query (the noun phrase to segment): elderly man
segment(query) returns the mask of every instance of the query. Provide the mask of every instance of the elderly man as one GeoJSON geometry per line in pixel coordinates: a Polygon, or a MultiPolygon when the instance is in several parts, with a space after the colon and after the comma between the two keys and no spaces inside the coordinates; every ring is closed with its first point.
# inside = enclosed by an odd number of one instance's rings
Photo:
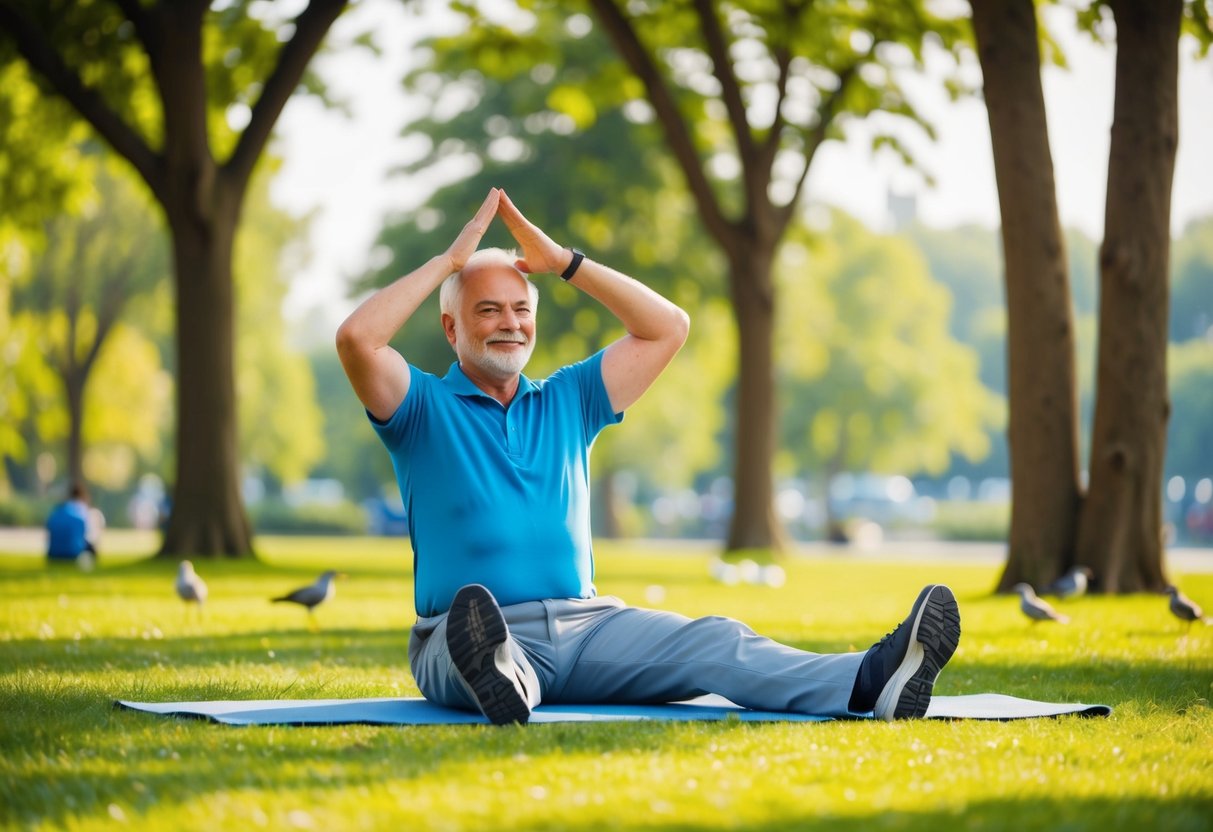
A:
{"type": "Polygon", "coordinates": [[[336,345],[345,371],[393,462],[407,514],[414,554],[416,621],[410,636],[409,661],[421,693],[438,704],[483,712],[494,724],[524,723],[539,702],[663,703],[715,692],[749,708],[844,716],[872,713],[885,720],[924,715],[935,679],[956,648],[961,633],[956,600],[947,586],[924,587],[905,622],[865,653],[822,655],[800,651],[759,636],[740,622],[715,616],[692,620],[674,613],[634,608],[595,593],[589,519],[589,452],[598,431],[620,420],[680,350],[690,323],[685,311],[636,281],[555,242],[525,218],[504,192],[494,188],[447,251],[368,298],[339,328],[336,345]],[[534,345],[538,293],[528,274],[555,273],[612,312],[627,334],[596,354],[536,383],[522,374],[534,345]],[[388,343],[440,284],[441,325],[458,359],[442,379],[407,363],[388,343]],[[495,216],[502,217],[522,255],[476,247],[495,216]]]}

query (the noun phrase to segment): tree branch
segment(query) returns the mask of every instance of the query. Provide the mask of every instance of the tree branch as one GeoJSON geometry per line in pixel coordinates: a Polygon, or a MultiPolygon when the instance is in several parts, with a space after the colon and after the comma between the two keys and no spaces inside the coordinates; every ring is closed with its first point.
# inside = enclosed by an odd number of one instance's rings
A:
{"type": "Polygon", "coordinates": [[[115,0],[116,4],[134,27],[138,40],[144,44],[146,50],[150,53],[156,48],[159,36],[157,31],[150,23],[150,19],[145,8],[139,0],[115,0]]]}
{"type": "Polygon", "coordinates": [[[812,9],[814,0],[792,0],[783,4],[785,39],[770,48],[778,69],[776,85],[776,96],[775,115],[765,141],[762,145],[758,164],[763,169],[770,171],[779,150],[787,122],[783,115],[783,106],[787,98],[790,68],[793,56],[792,51],[787,44],[794,31],[796,24],[807,16],[812,9]]]}
{"type": "Polygon", "coordinates": [[[250,122],[242,133],[230,158],[224,166],[223,175],[231,186],[242,189],[250,176],[256,161],[264,149],[274,126],[287,101],[298,86],[308,64],[318,49],[333,23],[348,4],[348,0],[312,0],[296,19],[294,36],[281,48],[276,65],[265,82],[261,94],[253,107],[250,122]]]}
{"type": "Polygon", "coordinates": [[[710,0],[693,0],[707,45],[709,56],[713,62],[714,74],[721,84],[723,100],[738,149],[744,162],[753,159],[755,148],[739,83],[728,52],[728,46],[713,4],[710,0]]]}
{"type": "Polygon", "coordinates": [[[0,0],[0,30],[7,31],[12,37],[15,47],[33,70],[37,73],[86,120],[117,153],[129,161],[154,192],[159,184],[158,158],[141,136],[108,105],[97,91],[85,85],[77,72],[67,65],[36,24],[24,17],[10,0],[0,0]]]}
{"type": "Polygon", "coordinates": [[[862,60],[853,63],[839,72],[839,86],[823,99],[817,108],[818,120],[812,129],[803,132],[805,138],[804,163],[796,184],[792,198],[776,213],[781,234],[793,217],[804,187],[815,153],[823,142],[838,113],[840,105],[852,78],[854,78],[862,60]]]}
{"type": "Polygon", "coordinates": [[[786,46],[780,46],[774,50],[779,73],[776,86],[777,93],[775,108],[775,116],[761,149],[757,164],[759,168],[769,172],[772,168],[787,123],[783,116],[783,105],[786,100],[792,54],[786,46]]]}
{"type": "Polygon", "coordinates": [[[733,248],[736,235],[733,224],[725,217],[704,171],[702,163],[695,149],[688,125],[681,114],[670,90],[630,22],[612,0],[590,0],[591,5],[624,60],[645,86],[670,148],[682,170],[708,232],[728,248],[733,248]]]}

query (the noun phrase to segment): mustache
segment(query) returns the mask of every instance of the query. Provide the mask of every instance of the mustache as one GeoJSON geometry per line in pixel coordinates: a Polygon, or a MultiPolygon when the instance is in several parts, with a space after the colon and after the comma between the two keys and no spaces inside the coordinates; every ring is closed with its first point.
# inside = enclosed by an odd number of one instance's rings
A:
{"type": "Polygon", "coordinates": [[[516,332],[514,333],[504,333],[487,338],[485,343],[489,344],[496,343],[516,343],[524,345],[528,343],[528,339],[522,333],[516,332]]]}

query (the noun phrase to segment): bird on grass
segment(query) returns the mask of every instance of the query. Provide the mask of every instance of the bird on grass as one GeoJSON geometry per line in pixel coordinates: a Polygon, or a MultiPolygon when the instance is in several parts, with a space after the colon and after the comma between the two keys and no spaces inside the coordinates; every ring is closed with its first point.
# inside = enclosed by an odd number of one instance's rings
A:
{"type": "Polygon", "coordinates": [[[195,571],[191,561],[183,560],[179,566],[175,582],[175,589],[178,596],[188,605],[194,602],[200,612],[208,596],[207,584],[195,571]]]}
{"type": "Polygon", "coordinates": [[[1038,597],[1031,585],[1024,583],[1018,583],[1012,589],[1020,594],[1020,607],[1022,611],[1034,624],[1041,621],[1054,621],[1061,624],[1069,623],[1069,618],[1053,609],[1053,607],[1038,597]]]}
{"type": "Polygon", "coordinates": [[[1090,582],[1094,575],[1090,568],[1083,566],[1075,566],[1064,575],[1060,577],[1047,588],[1046,594],[1054,595],[1064,599],[1081,596],[1086,593],[1090,582]]]}
{"type": "Polygon", "coordinates": [[[1169,611],[1182,621],[1186,622],[1187,627],[1189,631],[1193,622],[1203,620],[1209,624],[1209,619],[1204,619],[1203,609],[1173,585],[1167,586],[1167,592],[1170,597],[1169,604],[1169,611]]]}
{"type": "Polygon", "coordinates": [[[285,595],[271,599],[274,603],[285,602],[295,603],[305,607],[308,613],[309,628],[316,629],[313,611],[318,605],[332,598],[335,594],[335,580],[345,575],[334,570],[327,570],[313,584],[296,589],[285,595]]]}

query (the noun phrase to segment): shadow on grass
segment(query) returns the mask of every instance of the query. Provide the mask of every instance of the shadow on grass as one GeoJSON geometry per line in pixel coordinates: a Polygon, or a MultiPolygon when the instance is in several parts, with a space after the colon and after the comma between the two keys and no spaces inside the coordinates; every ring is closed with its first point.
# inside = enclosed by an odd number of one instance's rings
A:
{"type": "Polygon", "coordinates": [[[408,630],[333,629],[314,632],[300,629],[251,631],[237,634],[170,637],[154,639],[110,637],[76,640],[67,638],[13,640],[4,643],[0,651],[10,668],[31,668],[77,674],[99,671],[111,672],[132,671],[142,672],[168,666],[177,672],[236,664],[270,665],[284,667],[313,663],[318,659],[340,660],[343,665],[398,665],[407,668],[408,630]]]}
{"type": "MultiPolygon", "coordinates": [[[[54,597],[60,594],[88,593],[106,585],[108,581],[123,581],[123,595],[171,594],[180,560],[149,559],[112,564],[101,560],[97,569],[86,573],[71,564],[42,564],[37,568],[14,570],[0,570],[0,594],[24,597],[54,597]],[[131,584],[131,578],[158,582],[147,586],[158,587],[150,592],[143,591],[141,583],[131,584]]],[[[214,562],[194,561],[196,569],[208,582],[235,583],[242,579],[303,584],[313,582],[322,570],[316,566],[287,564],[247,558],[214,562]]],[[[342,565],[340,557],[333,557],[333,566],[349,574],[351,580],[412,579],[411,558],[403,558],[389,566],[375,567],[363,561],[351,566],[342,565]]]]}
{"type": "MultiPolygon", "coordinates": [[[[748,726],[718,723],[698,736],[678,735],[666,725],[632,726],[624,737],[581,726],[561,726],[564,736],[533,743],[534,729],[402,730],[390,732],[349,732],[338,744],[275,746],[270,729],[232,728],[223,752],[179,755],[157,741],[123,756],[123,769],[102,775],[90,772],[84,786],[78,772],[46,765],[11,783],[20,799],[5,801],[0,818],[20,824],[62,828],[87,819],[106,820],[116,803],[140,815],[191,803],[211,793],[263,791],[302,807],[324,805],[329,794],[356,792],[390,783],[405,789],[423,789],[426,776],[451,777],[452,770],[469,769],[469,793],[486,773],[510,768],[533,754],[552,754],[552,739],[575,747],[579,753],[659,753],[676,743],[691,753],[748,726]],[[223,769],[223,782],[215,782],[215,770],[223,769]],[[610,736],[609,742],[594,743],[594,737],[610,736]]],[[[812,829],[827,832],[972,829],[993,830],[1057,829],[1074,830],[1148,829],[1154,832],[1205,832],[1213,812],[1213,799],[1206,795],[1093,797],[1068,794],[1038,794],[961,802],[946,795],[915,795],[928,809],[894,809],[864,805],[869,794],[884,802],[890,798],[869,785],[848,790],[844,812],[837,796],[789,812],[784,805],[772,807],[767,820],[751,805],[735,818],[722,806],[711,821],[656,820],[634,793],[604,798],[618,803],[621,814],[610,827],[649,832],[705,832],[727,828],[743,828],[757,832],[812,829]]],[[[514,830],[598,830],[603,817],[596,813],[579,823],[564,812],[528,822],[504,819],[496,828],[514,830]]],[[[433,828],[454,829],[458,814],[434,819],[433,828]]],[[[520,801],[528,799],[521,787],[513,783],[500,791],[517,790],[520,801]]],[[[592,765],[593,759],[569,759],[568,765],[592,765]]],[[[409,829],[432,828],[412,817],[409,829]]],[[[786,776],[794,786],[803,786],[794,773],[786,776]]],[[[910,790],[910,777],[897,787],[910,790]]]]}
{"type": "MultiPolygon", "coordinates": [[[[229,668],[234,665],[250,665],[274,669],[309,668],[329,663],[337,674],[344,668],[383,668],[407,673],[408,627],[397,629],[373,628],[262,630],[226,634],[182,635],[150,639],[145,637],[47,638],[12,639],[0,645],[0,656],[7,668],[69,675],[137,673],[140,688],[147,688],[156,671],[172,670],[171,678],[198,671],[204,686],[206,668],[229,668]]],[[[1041,654],[1040,659],[1031,662],[986,660],[977,654],[952,662],[941,677],[935,692],[945,694],[996,692],[1038,699],[1115,704],[1119,691],[1156,691],[1163,696],[1189,691],[1207,698],[1213,663],[1209,657],[1168,658],[1164,655],[1130,658],[1041,654]]],[[[819,652],[847,652],[846,643],[790,640],[792,647],[819,652]]],[[[115,691],[115,698],[135,698],[122,691],[115,691]]],[[[367,696],[385,695],[368,691],[367,696]]]]}
{"type": "MultiPolygon", "coordinates": [[[[784,816],[769,822],[745,822],[744,828],[753,832],[779,832],[810,829],[822,832],[836,832],[896,830],[926,830],[978,829],[990,831],[1063,830],[1149,829],[1153,832],[1207,832],[1213,800],[1190,799],[1183,801],[1164,798],[1084,798],[1059,795],[985,800],[935,811],[857,810],[855,814],[816,813],[809,809],[799,816],[784,816]]],[[[725,827],[719,823],[697,825],[674,821],[666,824],[640,823],[627,828],[647,832],[715,830],[725,827]]]]}

